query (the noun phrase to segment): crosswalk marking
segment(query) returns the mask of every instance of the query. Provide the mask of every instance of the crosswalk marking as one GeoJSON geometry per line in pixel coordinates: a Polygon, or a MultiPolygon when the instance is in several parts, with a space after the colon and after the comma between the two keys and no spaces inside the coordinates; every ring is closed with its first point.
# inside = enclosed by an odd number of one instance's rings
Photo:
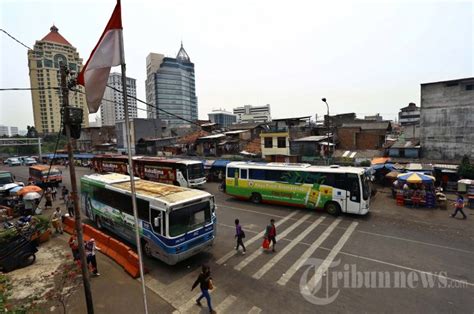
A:
{"type": "Polygon", "coordinates": [[[308,235],[312,231],[326,218],[321,217],[311,225],[303,232],[294,239],[286,246],[275,256],[268,262],[258,271],[251,276],[255,279],[259,279],[277,263],[281,259],[294,247],[308,235]]]}
{"type": "Polygon", "coordinates": [[[217,313],[224,313],[228,310],[227,309],[231,307],[233,303],[237,300],[237,297],[233,296],[234,295],[230,295],[224,299],[215,309],[217,313]]]}
{"type": "MultiPolygon", "coordinates": [[[[228,259],[235,255],[235,250],[232,250],[215,262],[220,265],[225,263],[228,259]]],[[[249,245],[258,240],[262,239],[266,231],[262,231],[250,239],[245,241],[245,245],[249,245]]],[[[281,220],[280,220],[274,224],[278,226],[290,219],[298,213],[298,211],[295,211],[290,214],[281,220]]]]}
{"type": "Polygon", "coordinates": [[[254,306],[249,310],[248,314],[258,314],[262,312],[262,309],[259,308],[255,306],[254,306]]]}
{"type": "Polygon", "coordinates": [[[188,301],[188,292],[191,286],[198,274],[198,272],[191,272],[177,280],[175,280],[171,283],[167,284],[160,282],[149,274],[145,275],[145,283],[148,288],[154,292],[159,295],[165,300],[176,308],[178,308],[184,303],[188,301]]]}
{"type": "Polygon", "coordinates": [[[357,222],[352,222],[350,226],[346,230],[335,246],[333,248],[323,262],[318,268],[314,276],[308,282],[308,287],[309,291],[313,291],[314,287],[316,287],[323,275],[327,270],[331,263],[347,241],[352,233],[354,231],[358,224],[357,222]]]}
{"type": "MultiPolygon", "coordinates": [[[[245,259],[240,262],[240,263],[233,268],[237,270],[240,271],[247,265],[263,253],[263,250],[259,249],[253,253],[245,259]]],[[[283,231],[279,236],[283,238],[300,225],[307,219],[312,215],[310,214],[306,214],[306,215],[302,217],[296,222],[292,225],[283,231]]]]}
{"type": "Polygon", "coordinates": [[[190,311],[194,306],[198,307],[196,303],[196,299],[202,294],[200,293],[198,293],[191,298],[184,304],[177,308],[177,310],[173,311],[173,314],[182,314],[190,312],[190,311]]]}
{"type": "Polygon", "coordinates": [[[318,238],[303,254],[287,271],[286,273],[282,275],[280,279],[277,282],[278,284],[283,286],[286,285],[289,280],[297,271],[301,266],[316,250],[324,241],[342,220],[338,217],[318,238]]]}

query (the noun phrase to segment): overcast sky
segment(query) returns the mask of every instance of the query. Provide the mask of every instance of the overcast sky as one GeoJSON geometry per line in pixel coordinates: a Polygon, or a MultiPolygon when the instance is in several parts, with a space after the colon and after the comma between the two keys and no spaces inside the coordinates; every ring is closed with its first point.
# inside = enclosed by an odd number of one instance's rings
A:
{"type": "MultiPolygon", "coordinates": [[[[195,67],[199,117],[207,119],[207,113],[218,108],[230,110],[235,106],[270,104],[273,118],[325,114],[326,108],[320,99],[326,96],[332,113],[356,112],[358,116],[380,113],[385,118],[394,119],[399,109],[411,102],[420,103],[420,83],[474,76],[473,55],[473,24],[474,7],[472,1],[419,1],[392,1],[388,3],[373,2],[325,1],[252,1],[142,1],[122,0],[122,7],[127,75],[137,79],[138,97],[145,100],[145,59],[150,51],[174,57],[178,51],[181,39],[195,67]]],[[[78,50],[85,63],[104,28],[115,5],[115,0],[85,1],[46,1],[1,0],[0,5],[0,26],[31,47],[48,33],[53,22],[60,32],[78,50]]],[[[27,64],[27,50],[0,32],[0,87],[30,87],[27,64]]],[[[24,129],[33,123],[33,118],[30,92],[0,92],[0,124],[17,126],[24,129]]]]}

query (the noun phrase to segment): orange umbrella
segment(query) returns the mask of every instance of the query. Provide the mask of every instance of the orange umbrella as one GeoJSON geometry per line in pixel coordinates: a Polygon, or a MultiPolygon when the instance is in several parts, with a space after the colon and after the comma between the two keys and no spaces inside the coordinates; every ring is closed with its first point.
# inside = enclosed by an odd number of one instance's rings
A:
{"type": "Polygon", "coordinates": [[[18,192],[16,193],[19,195],[23,195],[27,193],[34,192],[41,193],[42,191],[43,190],[39,187],[34,185],[29,185],[24,187],[18,192]]]}

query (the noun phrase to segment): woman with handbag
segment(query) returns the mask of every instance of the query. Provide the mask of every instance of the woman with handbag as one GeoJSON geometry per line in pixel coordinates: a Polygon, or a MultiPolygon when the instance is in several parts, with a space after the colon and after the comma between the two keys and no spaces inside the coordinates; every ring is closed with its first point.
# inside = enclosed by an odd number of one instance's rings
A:
{"type": "Polygon", "coordinates": [[[212,308],[211,302],[211,298],[209,293],[210,292],[208,291],[213,289],[213,285],[211,276],[210,267],[206,265],[202,265],[202,270],[192,287],[191,292],[199,283],[201,291],[201,296],[196,300],[196,304],[201,307],[201,302],[200,302],[202,298],[206,298],[210,313],[214,314],[216,313],[212,308]]]}
{"type": "Polygon", "coordinates": [[[239,246],[242,246],[243,250],[242,254],[245,255],[246,251],[246,249],[243,242],[243,238],[245,238],[245,234],[239,222],[239,219],[235,219],[236,232],[235,237],[237,239],[236,248],[235,248],[237,252],[239,250],[239,246]]]}

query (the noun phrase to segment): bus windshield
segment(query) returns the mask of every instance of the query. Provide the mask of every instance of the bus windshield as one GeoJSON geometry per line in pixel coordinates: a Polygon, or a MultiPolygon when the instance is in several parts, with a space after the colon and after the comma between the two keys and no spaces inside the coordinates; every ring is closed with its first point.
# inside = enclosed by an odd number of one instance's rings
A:
{"type": "Polygon", "coordinates": [[[0,173],[0,185],[4,185],[7,184],[12,183],[14,182],[11,174],[9,173],[0,173]]]}
{"type": "Polygon", "coordinates": [[[199,203],[172,211],[169,215],[169,233],[171,237],[175,237],[186,233],[190,231],[205,225],[206,224],[211,222],[211,213],[210,204],[207,200],[206,202],[199,203]]]}
{"type": "Polygon", "coordinates": [[[364,173],[361,177],[362,181],[362,195],[364,200],[366,200],[368,199],[370,195],[369,178],[368,173],[364,173]]]}
{"type": "Polygon", "coordinates": [[[200,164],[192,164],[187,166],[188,174],[188,178],[191,179],[195,179],[204,177],[204,168],[202,163],[198,163],[200,164]]]}

